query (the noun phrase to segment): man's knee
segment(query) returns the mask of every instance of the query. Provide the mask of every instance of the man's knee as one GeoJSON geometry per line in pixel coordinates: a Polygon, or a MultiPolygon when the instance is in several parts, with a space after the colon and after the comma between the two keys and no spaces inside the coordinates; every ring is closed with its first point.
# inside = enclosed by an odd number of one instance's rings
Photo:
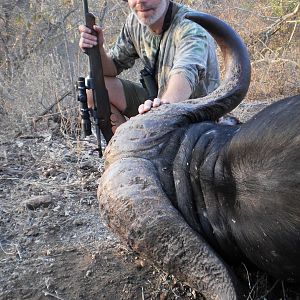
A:
{"type": "Polygon", "coordinates": [[[122,83],[117,77],[109,77],[105,76],[105,85],[109,95],[110,103],[114,105],[120,112],[123,112],[126,108],[126,102],[124,90],[122,83]]]}

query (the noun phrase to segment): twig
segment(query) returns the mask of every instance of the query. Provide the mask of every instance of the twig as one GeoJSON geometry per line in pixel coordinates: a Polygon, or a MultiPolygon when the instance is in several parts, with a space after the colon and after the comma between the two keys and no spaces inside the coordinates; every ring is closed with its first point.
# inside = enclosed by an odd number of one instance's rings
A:
{"type": "Polygon", "coordinates": [[[141,290],[142,288],[142,300],[145,300],[144,295],[144,291],[142,286],[141,290]]]}
{"type": "Polygon", "coordinates": [[[104,1],[103,7],[101,11],[101,13],[99,17],[99,26],[102,27],[103,27],[104,20],[106,16],[108,8],[108,4],[107,1],[104,1]]]}
{"type": "Polygon", "coordinates": [[[295,22],[293,30],[290,37],[288,41],[288,45],[289,45],[291,41],[296,30],[297,24],[297,22],[295,22]]]}
{"type": "Polygon", "coordinates": [[[251,295],[254,290],[257,286],[258,284],[258,280],[253,286],[249,292],[248,297],[247,295],[247,300],[248,300],[252,299],[252,295],[251,295]]]}
{"type": "Polygon", "coordinates": [[[250,291],[251,289],[251,282],[248,270],[245,264],[243,262],[242,265],[244,268],[246,272],[247,276],[248,283],[249,289],[250,291]]]}
{"type": "Polygon", "coordinates": [[[43,292],[45,296],[50,296],[60,300],[64,300],[64,299],[60,297],[56,294],[51,293],[47,291],[43,291],[45,290],[41,291],[43,292]]]}
{"type": "Polygon", "coordinates": [[[20,259],[22,259],[22,256],[19,250],[19,248],[17,244],[13,244],[15,248],[15,252],[6,252],[3,247],[1,241],[0,243],[0,247],[3,252],[7,255],[16,255],[16,251],[20,259]]]}
{"type": "Polygon", "coordinates": [[[18,254],[20,260],[22,260],[22,256],[18,246],[19,245],[15,244],[16,250],[18,254]]]}
{"type": "Polygon", "coordinates": [[[264,59],[260,59],[252,62],[251,65],[253,65],[265,62],[269,64],[279,63],[280,62],[289,63],[293,65],[297,68],[299,68],[300,67],[298,63],[295,61],[289,60],[291,59],[286,59],[282,58],[274,59],[262,58],[264,59]]]}
{"type": "Polygon", "coordinates": [[[283,300],[286,300],[287,299],[285,291],[284,282],[285,281],[281,281],[283,296],[283,300]]]}
{"type": "Polygon", "coordinates": [[[12,177],[1,177],[1,180],[19,180],[22,178],[12,177]]]}
{"type": "Polygon", "coordinates": [[[10,252],[6,252],[2,246],[2,244],[0,241],[0,247],[3,252],[7,255],[15,255],[15,253],[10,252]]]}
{"type": "Polygon", "coordinates": [[[270,289],[268,289],[264,295],[262,297],[263,299],[266,298],[267,295],[274,289],[277,284],[278,284],[279,280],[276,280],[274,284],[272,285],[270,289]]]}
{"type": "MultiPolygon", "coordinates": [[[[267,20],[276,19],[277,21],[278,17],[267,16],[260,14],[259,13],[255,11],[255,12],[249,9],[247,9],[239,7],[235,7],[231,8],[231,7],[227,9],[231,11],[234,9],[240,11],[246,12],[248,14],[255,15],[253,16],[259,17],[263,19],[269,19],[267,20]]],[[[220,9],[223,10],[223,9],[224,8],[220,9]]]]}
{"type": "Polygon", "coordinates": [[[43,116],[47,114],[50,110],[52,110],[54,106],[60,103],[63,99],[72,94],[72,91],[68,91],[62,95],[58,100],[49,107],[42,112],[42,114],[35,119],[34,118],[34,123],[35,123],[42,119],[43,116]]]}
{"type": "Polygon", "coordinates": [[[294,11],[285,15],[278,19],[278,20],[268,27],[266,31],[261,33],[260,35],[265,43],[269,40],[269,38],[277,32],[280,28],[282,24],[290,18],[297,14],[299,10],[300,4],[298,4],[294,10],[294,11]]]}

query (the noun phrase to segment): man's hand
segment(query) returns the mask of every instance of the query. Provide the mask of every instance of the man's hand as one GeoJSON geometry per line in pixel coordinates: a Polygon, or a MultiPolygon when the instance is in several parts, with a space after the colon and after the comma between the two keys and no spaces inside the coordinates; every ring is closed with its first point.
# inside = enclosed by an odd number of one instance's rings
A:
{"type": "Polygon", "coordinates": [[[95,46],[99,43],[99,49],[103,48],[104,41],[103,32],[101,28],[99,26],[95,25],[94,24],[93,28],[97,34],[97,37],[91,34],[91,29],[90,29],[84,25],[81,25],[78,27],[80,34],[79,46],[83,52],[87,48],[91,48],[95,46]],[[98,41],[97,43],[97,39],[98,37],[98,41]]]}
{"type": "Polygon", "coordinates": [[[145,104],[141,104],[138,109],[139,114],[141,114],[145,113],[149,111],[153,108],[158,107],[162,104],[168,102],[163,102],[161,99],[157,98],[156,97],[153,101],[151,100],[147,100],[143,103],[145,104]]]}
{"type": "Polygon", "coordinates": [[[91,48],[97,45],[98,44],[99,48],[99,52],[101,56],[103,71],[104,76],[108,76],[113,77],[117,75],[117,70],[113,60],[107,55],[105,51],[103,46],[104,44],[104,36],[103,31],[100,26],[94,25],[93,28],[97,34],[97,37],[90,33],[92,33],[92,32],[89,28],[84,25],[81,25],[78,27],[80,34],[79,46],[84,53],[86,49],[91,48]],[[98,42],[97,41],[98,38],[98,42]]]}
{"type": "Polygon", "coordinates": [[[180,73],[176,74],[172,75],[168,82],[166,91],[165,91],[161,97],[162,98],[156,98],[152,101],[150,100],[146,100],[143,105],[142,103],[139,107],[138,110],[139,114],[142,114],[147,112],[153,108],[160,106],[161,104],[181,102],[189,98],[191,94],[192,91],[188,82],[184,74],[180,73]]]}

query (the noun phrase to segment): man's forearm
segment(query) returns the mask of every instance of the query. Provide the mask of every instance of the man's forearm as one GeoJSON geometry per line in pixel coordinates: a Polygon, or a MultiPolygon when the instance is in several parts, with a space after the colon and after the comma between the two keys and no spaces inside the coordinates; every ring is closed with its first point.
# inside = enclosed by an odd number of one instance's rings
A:
{"type": "Polygon", "coordinates": [[[152,107],[157,107],[165,103],[174,103],[183,101],[189,99],[190,96],[192,92],[192,90],[187,79],[186,78],[183,73],[179,73],[171,76],[170,80],[168,82],[167,88],[166,90],[160,98],[156,98],[152,101],[153,100],[147,100],[142,104],[139,106],[138,111],[141,114],[145,113],[152,109],[152,107]]]}
{"type": "Polygon", "coordinates": [[[192,92],[191,88],[186,78],[183,73],[179,73],[171,76],[167,86],[167,88],[163,95],[162,94],[161,99],[162,103],[171,103],[180,102],[188,99],[190,96],[192,92]]]}
{"type": "Polygon", "coordinates": [[[106,53],[103,47],[100,49],[100,53],[102,62],[103,72],[104,76],[107,76],[112,77],[117,76],[117,70],[114,62],[110,56],[106,53]]]}

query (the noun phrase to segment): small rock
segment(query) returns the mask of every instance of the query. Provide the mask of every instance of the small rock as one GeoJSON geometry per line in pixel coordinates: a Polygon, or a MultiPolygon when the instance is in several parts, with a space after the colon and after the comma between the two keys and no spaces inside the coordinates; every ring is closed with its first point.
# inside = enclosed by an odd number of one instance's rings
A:
{"type": "Polygon", "coordinates": [[[136,267],[139,269],[141,269],[145,267],[146,265],[146,261],[143,259],[136,259],[135,262],[136,267]]]}
{"type": "Polygon", "coordinates": [[[88,277],[92,275],[92,271],[91,270],[87,270],[87,273],[86,271],[85,277],[88,277]]]}
{"type": "Polygon", "coordinates": [[[25,236],[37,237],[40,233],[39,228],[38,228],[35,226],[33,226],[33,227],[26,230],[24,230],[24,233],[27,235],[25,236]]]}
{"type": "Polygon", "coordinates": [[[87,170],[91,169],[93,167],[90,161],[84,161],[86,162],[81,162],[80,165],[80,169],[87,170]]]}
{"type": "Polygon", "coordinates": [[[80,226],[85,224],[85,221],[82,219],[77,219],[73,221],[73,224],[76,226],[80,226]]]}
{"type": "Polygon", "coordinates": [[[51,203],[52,205],[53,201],[51,197],[47,195],[42,195],[38,196],[34,196],[30,198],[25,200],[22,202],[24,206],[31,210],[34,210],[40,207],[48,207],[51,203]]]}
{"type": "Polygon", "coordinates": [[[168,297],[168,291],[162,291],[164,292],[160,293],[159,298],[159,300],[166,300],[168,297]]]}
{"type": "Polygon", "coordinates": [[[48,169],[43,172],[43,176],[48,177],[46,178],[54,176],[57,171],[55,168],[50,168],[48,169]]]}

